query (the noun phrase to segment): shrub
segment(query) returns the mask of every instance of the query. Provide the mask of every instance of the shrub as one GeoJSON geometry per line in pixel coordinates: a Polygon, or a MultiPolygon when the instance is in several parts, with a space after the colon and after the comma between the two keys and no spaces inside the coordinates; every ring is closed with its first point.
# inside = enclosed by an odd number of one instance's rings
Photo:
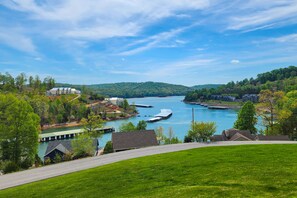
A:
{"type": "Polygon", "coordinates": [[[72,160],[72,154],[70,153],[66,153],[65,155],[64,153],[63,160],[64,161],[68,161],[72,160]]]}
{"type": "Polygon", "coordinates": [[[31,159],[29,158],[27,158],[21,162],[20,167],[23,169],[27,169],[31,167],[32,165],[33,164],[31,159]]]}
{"type": "Polygon", "coordinates": [[[51,164],[51,159],[48,157],[46,157],[44,163],[44,165],[48,165],[51,164]]]}
{"type": "Polygon", "coordinates": [[[35,157],[35,167],[38,167],[43,164],[43,163],[40,157],[36,154],[35,157]]]}
{"type": "Polygon", "coordinates": [[[113,146],[111,141],[108,141],[105,146],[104,149],[103,153],[105,154],[112,153],[113,153],[113,146]]]}
{"type": "Polygon", "coordinates": [[[62,161],[62,159],[61,155],[57,154],[56,154],[53,160],[54,163],[58,163],[62,161]]]}
{"type": "Polygon", "coordinates": [[[5,174],[8,173],[15,172],[19,170],[19,167],[16,163],[9,161],[4,167],[3,171],[5,174]]]}

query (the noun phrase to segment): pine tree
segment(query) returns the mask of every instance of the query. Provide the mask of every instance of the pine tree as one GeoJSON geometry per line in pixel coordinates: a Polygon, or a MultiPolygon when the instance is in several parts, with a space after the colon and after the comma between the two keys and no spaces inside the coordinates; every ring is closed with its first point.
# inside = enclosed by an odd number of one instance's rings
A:
{"type": "Polygon", "coordinates": [[[234,128],[241,130],[248,130],[252,133],[255,134],[257,131],[256,127],[255,129],[255,125],[257,122],[256,111],[253,103],[249,101],[245,103],[240,111],[239,111],[237,120],[236,121],[234,124],[234,128]]]}

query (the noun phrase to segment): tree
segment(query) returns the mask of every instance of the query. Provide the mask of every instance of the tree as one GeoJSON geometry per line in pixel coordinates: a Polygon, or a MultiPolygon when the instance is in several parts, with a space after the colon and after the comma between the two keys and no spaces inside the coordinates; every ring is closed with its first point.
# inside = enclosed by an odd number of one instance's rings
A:
{"type": "Polygon", "coordinates": [[[105,154],[112,153],[113,153],[113,146],[111,141],[108,141],[105,146],[104,149],[103,153],[105,154]]]}
{"type": "Polygon", "coordinates": [[[19,74],[16,78],[15,82],[17,89],[21,92],[23,91],[25,84],[27,80],[26,75],[24,73],[20,73],[22,74],[19,74]]]}
{"type": "Polygon", "coordinates": [[[164,130],[162,126],[158,127],[155,131],[156,131],[156,134],[157,140],[159,144],[163,143],[166,137],[164,134],[164,130]]]}
{"type": "Polygon", "coordinates": [[[94,140],[95,139],[91,137],[90,134],[84,133],[82,134],[81,134],[75,139],[71,142],[73,153],[75,159],[79,158],[93,155],[95,150],[94,140]]]}
{"type": "Polygon", "coordinates": [[[135,126],[132,122],[127,122],[129,123],[122,123],[120,127],[119,126],[119,131],[122,132],[127,132],[136,131],[136,127],[135,126]]]}
{"type": "Polygon", "coordinates": [[[277,128],[278,127],[275,127],[274,123],[276,119],[276,115],[279,108],[279,105],[281,101],[284,97],[284,92],[281,91],[273,92],[269,90],[262,90],[260,93],[259,101],[260,103],[257,108],[257,111],[261,116],[266,127],[266,135],[271,134],[278,134],[279,132],[277,128]]]}
{"type": "Polygon", "coordinates": [[[12,161],[20,166],[22,162],[26,160],[33,164],[37,152],[38,144],[38,136],[40,129],[39,121],[40,121],[39,117],[33,111],[32,107],[25,100],[19,99],[15,96],[11,94],[5,95],[0,95],[0,136],[1,146],[3,146],[3,141],[6,148],[7,152],[11,153],[8,160],[12,161]]]}
{"type": "Polygon", "coordinates": [[[255,125],[257,122],[256,111],[253,103],[249,101],[247,102],[246,102],[238,113],[238,116],[236,122],[235,121],[234,126],[236,129],[243,130],[248,130],[252,133],[255,134],[257,131],[256,127],[255,129],[255,125]]]}
{"type": "Polygon", "coordinates": [[[171,126],[168,131],[168,136],[166,137],[165,135],[164,140],[164,144],[175,144],[180,143],[180,142],[176,136],[175,138],[174,132],[171,126]]]}
{"type": "Polygon", "coordinates": [[[289,135],[292,139],[297,139],[297,91],[292,91],[288,93],[287,93],[281,103],[281,109],[278,114],[278,122],[280,127],[281,133],[285,135],[289,135]]]}
{"type": "Polygon", "coordinates": [[[128,99],[124,99],[120,106],[125,110],[128,110],[129,108],[129,104],[127,100],[128,99]]]}
{"type": "Polygon", "coordinates": [[[98,130],[102,128],[104,123],[100,116],[99,115],[95,115],[92,111],[88,116],[88,118],[87,119],[83,118],[81,121],[83,125],[83,129],[85,133],[87,133],[91,136],[95,137],[102,136],[102,133],[98,133],[98,130]]]}
{"type": "Polygon", "coordinates": [[[147,125],[146,121],[142,120],[140,121],[139,121],[136,127],[136,130],[146,130],[147,125]]]}
{"type": "Polygon", "coordinates": [[[192,139],[197,142],[205,142],[214,134],[216,130],[216,126],[215,122],[193,122],[189,131],[188,132],[188,137],[192,139]]]}

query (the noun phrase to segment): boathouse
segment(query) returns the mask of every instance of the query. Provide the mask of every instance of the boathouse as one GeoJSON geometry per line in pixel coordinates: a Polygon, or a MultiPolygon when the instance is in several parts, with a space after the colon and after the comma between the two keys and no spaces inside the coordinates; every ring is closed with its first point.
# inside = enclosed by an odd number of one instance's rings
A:
{"type": "Polygon", "coordinates": [[[144,131],[124,132],[122,132],[112,133],[112,140],[113,148],[114,152],[122,151],[126,150],[135,149],[152,146],[154,146],[158,145],[156,135],[154,130],[146,130],[144,131]]]}
{"type": "MultiPolygon", "coordinates": [[[[59,155],[62,160],[64,156],[68,154],[72,154],[73,151],[72,148],[71,140],[57,140],[53,141],[50,141],[48,145],[44,156],[44,160],[48,159],[47,158],[51,159],[52,162],[56,156],[57,155],[59,155]]],[[[99,143],[98,145],[98,141],[96,138],[93,140],[94,152],[95,154],[98,149],[99,143]]]]}

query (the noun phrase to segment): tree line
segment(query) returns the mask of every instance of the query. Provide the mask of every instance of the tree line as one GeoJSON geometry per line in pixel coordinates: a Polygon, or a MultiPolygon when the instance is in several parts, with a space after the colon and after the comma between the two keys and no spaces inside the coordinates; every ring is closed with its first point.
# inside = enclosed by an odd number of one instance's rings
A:
{"type": "Polygon", "coordinates": [[[232,81],[228,83],[217,88],[196,90],[187,93],[185,97],[185,101],[189,101],[208,100],[210,99],[212,95],[227,95],[236,97],[237,99],[241,99],[243,95],[248,94],[259,94],[262,90],[266,90],[266,89],[275,91],[280,90],[286,92],[292,91],[297,89],[297,67],[293,66],[289,66],[291,67],[273,70],[270,72],[263,73],[257,75],[257,78],[244,79],[244,80],[236,82],[232,81]]]}
{"type": "Polygon", "coordinates": [[[42,79],[37,75],[35,76],[31,76],[27,77],[25,73],[21,73],[14,78],[12,75],[7,72],[4,74],[0,73],[0,92],[27,93],[31,92],[32,94],[32,91],[36,93],[42,93],[54,87],[56,83],[54,78],[53,78],[49,76],[42,79]]]}

